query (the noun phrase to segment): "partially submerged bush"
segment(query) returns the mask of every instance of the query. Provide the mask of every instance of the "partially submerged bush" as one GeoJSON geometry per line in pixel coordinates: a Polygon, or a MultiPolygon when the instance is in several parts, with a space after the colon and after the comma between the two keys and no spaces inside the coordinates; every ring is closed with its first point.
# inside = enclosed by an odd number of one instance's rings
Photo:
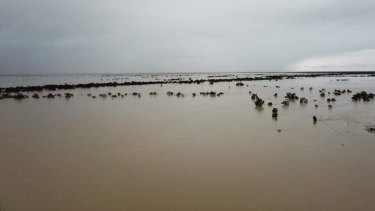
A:
{"type": "Polygon", "coordinates": [[[273,108],[272,111],[272,118],[277,118],[278,116],[278,109],[277,108],[273,108]]]}
{"type": "Polygon", "coordinates": [[[352,97],[352,100],[357,101],[362,99],[364,101],[369,101],[369,100],[374,98],[374,94],[372,93],[368,93],[364,91],[362,91],[362,92],[354,94],[352,97]]]}
{"type": "Polygon", "coordinates": [[[290,100],[298,100],[299,99],[298,95],[297,97],[295,93],[291,93],[289,92],[285,94],[287,95],[284,97],[290,100]]]}
{"type": "Polygon", "coordinates": [[[255,102],[256,107],[260,107],[264,104],[264,100],[262,100],[262,99],[258,97],[255,102]]]}
{"type": "Polygon", "coordinates": [[[282,103],[281,104],[285,106],[289,106],[289,101],[282,101],[282,103]]]}
{"type": "Polygon", "coordinates": [[[303,96],[300,100],[300,103],[303,104],[307,104],[308,102],[309,101],[305,98],[303,96]]]}

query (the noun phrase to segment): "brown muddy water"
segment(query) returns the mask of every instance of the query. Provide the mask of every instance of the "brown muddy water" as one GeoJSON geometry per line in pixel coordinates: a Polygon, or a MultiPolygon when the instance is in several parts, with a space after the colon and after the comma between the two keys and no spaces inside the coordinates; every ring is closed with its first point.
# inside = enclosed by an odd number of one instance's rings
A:
{"type": "Polygon", "coordinates": [[[351,95],[359,91],[375,92],[375,77],[348,77],[349,81],[337,81],[334,77],[275,81],[244,82],[245,86],[236,87],[234,82],[226,83],[181,85],[175,84],[105,88],[71,91],[75,96],[68,100],[64,98],[15,100],[9,99],[0,100],[0,210],[167,210],[375,210],[375,134],[367,132],[366,127],[375,124],[375,100],[352,102],[351,95]],[[294,92],[300,97],[306,97],[310,102],[303,106],[297,101],[286,107],[279,105],[287,92],[294,92]],[[122,98],[89,98],[86,93],[96,95],[107,92],[122,93],[141,92],[141,98],[130,96],[122,98]],[[338,96],[328,95],[322,99],[317,91],[322,88],[330,91],[350,88],[354,93],[338,96]],[[248,91],[256,93],[266,101],[263,110],[256,109],[248,91]],[[211,90],[225,93],[219,97],[202,97],[198,92],[211,90]],[[279,110],[278,121],[271,119],[272,108],[266,105],[270,100],[279,110]],[[186,97],[167,96],[166,91],[182,92],[186,97]],[[332,110],[328,109],[327,97],[336,97],[332,110]],[[314,126],[312,118],[315,114],[319,121],[314,126]],[[160,95],[150,96],[150,91],[156,91],[160,95]],[[198,93],[196,97],[192,97],[193,92],[198,93]]]}

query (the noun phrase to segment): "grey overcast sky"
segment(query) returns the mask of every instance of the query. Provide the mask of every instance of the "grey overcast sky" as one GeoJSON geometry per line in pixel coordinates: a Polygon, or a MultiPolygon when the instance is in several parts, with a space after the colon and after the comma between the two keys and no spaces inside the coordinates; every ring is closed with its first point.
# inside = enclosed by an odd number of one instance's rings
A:
{"type": "Polygon", "coordinates": [[[52,0],[0,0],[0,74],[79,73],[171,72],[237,72],[286,71],[375,70],[375,0],[211,0],[66,0],[62,1],[52,0]]]}

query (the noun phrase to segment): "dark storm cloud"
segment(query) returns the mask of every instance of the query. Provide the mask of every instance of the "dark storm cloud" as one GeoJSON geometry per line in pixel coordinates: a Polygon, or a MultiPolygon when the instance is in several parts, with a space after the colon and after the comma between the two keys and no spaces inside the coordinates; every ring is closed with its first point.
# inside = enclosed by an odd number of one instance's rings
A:
{"type": "Polygon", "coordinates": [[[290,0],[236,1],[223,0],[189,1],[168,0],[150,1],[114,1],[76,0],[72,1],[18,0],[1,0],[0,5],[0,74],[31,73],[77,73],[150,72],[225,71],[291,71],[294,63],[302,67],[301,62],[311,57],[318,57],[330,54],[334,55],[375,48],[375,1],[363,0],[355,1],[341,0],[294,1],[290,0]]]}

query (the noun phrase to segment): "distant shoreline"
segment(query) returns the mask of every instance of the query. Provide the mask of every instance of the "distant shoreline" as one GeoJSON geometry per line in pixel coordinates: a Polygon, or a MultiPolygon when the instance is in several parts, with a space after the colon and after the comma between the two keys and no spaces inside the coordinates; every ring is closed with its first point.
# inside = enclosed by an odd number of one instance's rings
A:
{"type": "MultiPolygon", "coordinates": [[[[290,74],[283,72],[276,75],[270,75],[255,77],[223,77],[213,78],[209,77],[206,79],[198,79],[194,80],[192,79],[188,80],[179,78],[174,78],[163,81],[136,81],[117,83],[119,82],[92,83],[70,84],[54,84],[35,86],[24,86],[6,87],[0,88],[0,93],[10,93],[27,92],[46,91],[67,90],[80,89],[84,89],[104,87],[131,86],[141,85],[170,84],[198,84],[208,82],[212,84],[220,82],[252,81],[271,80],[278,80],[300,78],[330,77],[339,76],[343,76],[364,75],[368,77],[375,77],[375,72],[301,72],[290,74]]],[[[206,74],[219,74],[217,73],[203,73],[206,74]]],[[[164,73],[156,73],[161,75],[164,73]]],[[[183,73],[175,73],[178,74],[185,74],[183,73]]],[[[137,75],[143,75],[138,73],[137,75]]]]}
{"type": "Polygon", "coordinates": [[[170,75],[179,74],[187,74],[185,75],[194,74],[236,74],[240,73],[245,74],[245,73],[252,74],[331,74],[329,73],[335,74],[339,73],[344,74],[375,74],[375,71],[300,71],[276,72],[278,71],[272,72],[243,72],[239,71],[241,72],[140,72],[118,73],[65,73],[47,74],[43,73],[29,74],[0,74],[0,77],[15,77],[46,76],[69,76],[92,75],[112,76],[121,75],[127,75],[131,76],[138,75],[161,75],[166,74],[170,75]]]}

